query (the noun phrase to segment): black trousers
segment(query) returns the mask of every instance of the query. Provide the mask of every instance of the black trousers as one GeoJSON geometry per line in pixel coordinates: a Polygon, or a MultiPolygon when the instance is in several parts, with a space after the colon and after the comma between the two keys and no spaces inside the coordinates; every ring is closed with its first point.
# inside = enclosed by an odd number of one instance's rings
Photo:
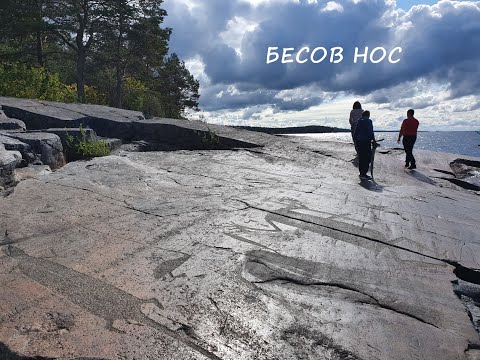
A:
{"type": "Polygon", "coordinates": [[[413,155],[413,150],[417,137],[415,136],[404,136],[403,139],[403,144],[406,155],[406,164],[409,165],[416,165],[415,159],[413,155]]]}
{"type": "Polygon", "coordinates": [[[366,175],[368,171],[370,166],[371,156],[372,152],[371,141],[358,141],[357,143],[359,162],[359,169],[360,175],[366,175]]]}

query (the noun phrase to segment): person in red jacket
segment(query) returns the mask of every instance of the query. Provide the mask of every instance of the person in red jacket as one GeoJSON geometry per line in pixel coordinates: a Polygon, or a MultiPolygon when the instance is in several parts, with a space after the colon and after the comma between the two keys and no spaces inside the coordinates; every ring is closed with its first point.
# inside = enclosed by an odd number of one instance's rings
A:
{"type": "Polygon", "coordinates": [[[407,119],[404,120],[401,126],[397,142],[399,143],[403,135],[403,144],[405,151],[406,155],[406,159],[405,166],[409,169],[416,169],[416,163],[415,159],[413,155],[413,148],[417,138],[417,132],[419,125],[419,121],[414,118],[414,110],[410,108],[407,112],[407,119]]]}

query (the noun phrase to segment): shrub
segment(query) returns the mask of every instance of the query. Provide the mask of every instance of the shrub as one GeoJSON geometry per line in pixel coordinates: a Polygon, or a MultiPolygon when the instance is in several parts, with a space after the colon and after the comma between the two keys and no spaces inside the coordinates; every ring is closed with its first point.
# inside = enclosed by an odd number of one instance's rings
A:
{"type": "MultiPolygon", "coordinates": [[[[77,84],[67,85],[61,82],[58,74],[48,72],[44,67],[31,67],[24,64],[11,63],[0,64],[0,96],[8,96],[20,98],[26,98],[49,101],[54,101],[70,103],[77,101],[77,84]]],[[[105,104],[105,96],[96,90],[93,86],[85,86],[86,101],[89,103],[100,104],[105,104]]]]}
{"type": "Polygon", "coordinates": [[[65,147],[65,151],[68,161],[73,161],[77,160],[88,159],[96,157],[108,156],[110,154],[110,150],[107,143],[102,140],[92,140],[87,138],[87,133],[83,126],[80,126],[80,138],[77,138],[71,134],[67,134],[65,147]]]}
{"type": "Polygon", "coordinates": [[[147,89],[144,83],[130,76],[126,76],[124,80],[123,87],[123,102],[122,104],[124,108],[131,110],[139,111],[143,111],[145,102],[146,92],[147,89]]]}
{"type": "Polygon", "coordinates": [[[203,133],[202,138],[201,136],[202,144],[208,149],[217,148],[220,144],[220,139],[218,135],[212,130],[208,127],[208,131],[203,133]]]}

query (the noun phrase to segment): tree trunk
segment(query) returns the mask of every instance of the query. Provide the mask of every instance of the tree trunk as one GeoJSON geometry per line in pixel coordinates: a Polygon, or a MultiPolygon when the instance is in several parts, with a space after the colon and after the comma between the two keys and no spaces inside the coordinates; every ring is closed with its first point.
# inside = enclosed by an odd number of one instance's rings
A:
{"type": "Polygon", "coordinates": [[[85,92],[85,71],[86,55],[84,51],[79,49],[78,53],[77,62],[77,93],[78,101],[82,103],[86,103],[85,92]]]}
{"type": "Polygon", "coordinates": [[[116,80],[114,106],[118,108],[122,108],[123,88],[122,84],[123,80],[122,63],[122,43],[124,24],[124,19],[123,14],[120,10],[118,25],[119,32],[118,36],[116,40],[116,57],[117,57],[115,66],[116,74],[116,80]]]}
{"type": "Polygon", "coordinates": [[[114,106],[118,108],[122,108],[122,104],[123,84],[121,64],[117,63],[116,68],[116,78],[115,99],[115,104],[114,106]]]}
{"type": "Polygon", "coordinates": [[[43,46],[42,33],[39,31],[37,31],[36,34],[36,38],[37,42],[36,46],[37,54],[37,61],[39,66],[44,67],[45,63],[44,65],[43,46]]]}

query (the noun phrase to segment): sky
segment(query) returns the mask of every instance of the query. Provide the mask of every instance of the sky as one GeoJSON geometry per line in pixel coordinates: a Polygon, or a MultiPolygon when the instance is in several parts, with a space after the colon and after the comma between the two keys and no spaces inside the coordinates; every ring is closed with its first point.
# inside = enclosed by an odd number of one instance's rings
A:
{"type": "MultiPolygon", "coordinates": [[[[393,130],[399,127],[409,108],[414,108],[423,130],[480,130],[480,1],[340,0],[163,0],[168,14],[164,25],[173,28],[169,51],[177,53],[200,83],[200,112],[189,116],[220,124],[281,127],[290,126],[319,125],[349,128],[348,117],[354,101],[361,101],[364,110],[370,110],[376,129],[393,130]],[[268,47],[277,47],[279,52],[288,47],[287,62],[278,61],[267,63],[268,47]],[[361,57],[354,63],[356,47],[362,54],[366,48],[384,48],[387,56],[381,61],[382,49],[377,50],[374,57],[364,63],[361,57]],[[310,54],[317,47],[325,47],[327,54],[324,61],[317,63],[311,62],[310,54]],[[332,47],[342,48],[343,59],[330,56],[332,47]],[[396,48],[403,49],[393,53],[390,62],[387,55],[396,48]],[[310,53],[299,51],[307,46],[310,53]]],[[[313,55],[313,60],[321,60],[322,50],[313,55]]]]}

